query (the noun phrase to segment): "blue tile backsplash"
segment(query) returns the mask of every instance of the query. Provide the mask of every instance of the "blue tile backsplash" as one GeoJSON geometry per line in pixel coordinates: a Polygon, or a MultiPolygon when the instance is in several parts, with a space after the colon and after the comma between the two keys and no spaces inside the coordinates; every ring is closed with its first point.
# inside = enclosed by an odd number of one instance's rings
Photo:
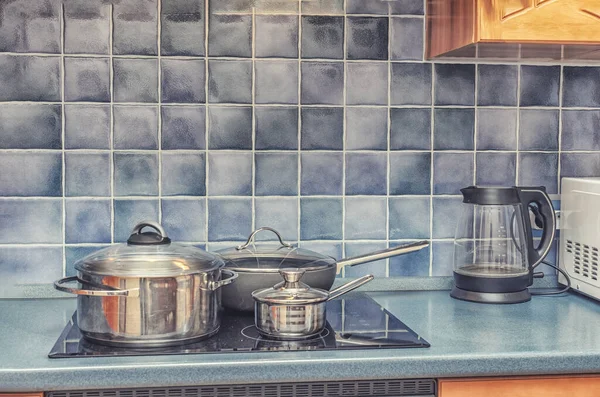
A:
{"type": "Polygon", "coordinates": [[[73,275],[73,262],[94,250],[126,239],[133,225],[143,219],[160,220],[173,239],[213,249],[234,245],[260,226],[276,227],[287,241],[337,257],[356,255],[419,239],[433,239],[432,247],[410,255],[343,270],[343,276],[354,277],[370,272],[379,277],[450,276],[455,214],[461,204],[459,189],[471,184],[545,185],[550,193],[558,194],[560,176],[600,176],[600,66],[541,62],[424,60],[424,0],[102,0],[15,0],[0,3],[0,234],[0,284],[48,283],[63,275],[73,275]]]}

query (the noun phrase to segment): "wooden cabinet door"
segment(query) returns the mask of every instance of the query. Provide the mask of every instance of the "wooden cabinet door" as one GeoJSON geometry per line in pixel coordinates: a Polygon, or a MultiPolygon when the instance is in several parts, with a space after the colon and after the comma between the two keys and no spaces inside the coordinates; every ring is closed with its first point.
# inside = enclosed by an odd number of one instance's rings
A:
{"type": "Polygon", "coordinates": [[[600,0],[478,0],[479,23],[478,30],[480,41],[516,41],[524,43],[530,41],[539,42],[575,42],[579,43],[592,42],[598,42],[600,35],[600,0]]]}
{"type": "Polygon", "coordinates": [[[539,377],[505,378],[459,379],[443,379],[438,382],[439,397],[595,397],[600,396],[600,376],[566,376],[562,377],[539,377]]]}

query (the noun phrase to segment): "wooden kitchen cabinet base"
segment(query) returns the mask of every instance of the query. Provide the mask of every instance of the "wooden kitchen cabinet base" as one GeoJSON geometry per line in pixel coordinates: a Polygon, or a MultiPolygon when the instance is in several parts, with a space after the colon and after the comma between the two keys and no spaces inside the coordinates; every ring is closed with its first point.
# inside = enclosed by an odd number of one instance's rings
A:
{"type": "Polygon", "coordinates": [[[600,397],[600,376],[595,376],[572,376],[505,378],[458,379],[443,379],[438,382],[439,397],[564,397],[600,397]]]}

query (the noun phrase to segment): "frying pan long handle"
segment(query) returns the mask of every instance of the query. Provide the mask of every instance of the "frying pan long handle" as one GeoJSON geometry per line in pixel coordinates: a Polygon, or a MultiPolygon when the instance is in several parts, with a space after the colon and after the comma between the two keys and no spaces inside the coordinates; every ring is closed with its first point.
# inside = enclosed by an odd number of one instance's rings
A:
{"type": "Polygon", "coordinates": [[[348,266],[353,266],[371,262],[420,250],[430,245],[429,240],[424,240],[416,242],[402,245],[359,256],[343,259],[337,262],[336,274],[340,273],[343,267],[348,266]]]}

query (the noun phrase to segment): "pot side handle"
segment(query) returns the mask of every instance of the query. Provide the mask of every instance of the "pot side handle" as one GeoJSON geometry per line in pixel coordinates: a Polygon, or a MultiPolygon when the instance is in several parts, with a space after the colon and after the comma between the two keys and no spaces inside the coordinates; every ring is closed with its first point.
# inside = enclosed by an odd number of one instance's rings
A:
{"type": "Polygon", "coordinates": [[[75,281],[79,281],[76,275],[58,280],[54,282],[54,286],[57,290],[77,295],[96,296],[128,296],[132,297],[139,296],[139,289],[136,288],[134,289],[121,290],[117,289],[111,290],[112,289],[100,290],[91,290],[79,288],[75,288],[64,286],[64,284],[75,281]]]}
{"type": "Polygon", "coordinates": [[[234,271],[227,269],[222,269],[220,272],[228,275],[228,277],[215,282],[209,282],[208,289],[212,291],[216,290],[226,285],[231,284],[234,280],[238,278],[238,273],[234,271]]]}

